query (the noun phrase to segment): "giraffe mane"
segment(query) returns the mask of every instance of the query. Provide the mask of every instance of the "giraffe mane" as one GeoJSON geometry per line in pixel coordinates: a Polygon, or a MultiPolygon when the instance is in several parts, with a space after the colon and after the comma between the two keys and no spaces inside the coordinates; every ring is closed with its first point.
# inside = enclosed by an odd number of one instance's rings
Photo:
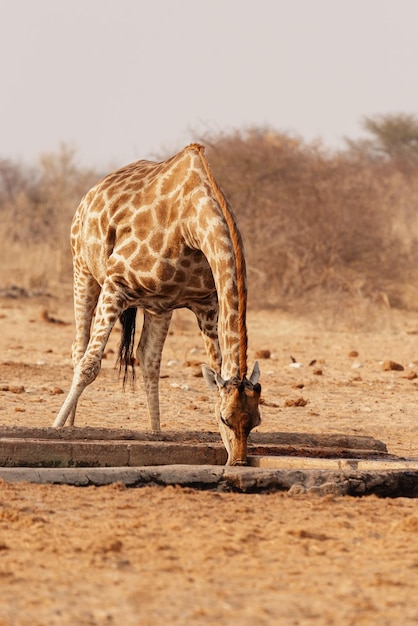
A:
{"type": "Polygon", "coordinates": [[[240,340],[239,368],[241,379],[245,378],[247,371],[247,344],[246,313],[247,304],[246,277],[246,272],[245,259],[242,251],[243,247],[242,240],[230,207],[222,191],[214,177],[210,166],[204,155],[205,147],[197,143],[192,143],[185,149],[190,150],[197,150],[204,168],[222,211],[223,216],[227,224],[229,231],[234,253],[237,277],[238,301],[238,320],[240,340]]]}

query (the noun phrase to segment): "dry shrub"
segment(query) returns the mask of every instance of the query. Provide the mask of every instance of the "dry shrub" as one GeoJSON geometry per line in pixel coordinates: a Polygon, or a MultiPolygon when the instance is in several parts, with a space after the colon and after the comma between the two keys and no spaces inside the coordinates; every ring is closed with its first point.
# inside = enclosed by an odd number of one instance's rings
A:
{"type": "Polygon", "coordinates": [[[205,140],[210,146],[208,154],[216,175],[237,215],[245,241],[251,303],[260,306],[276,306],[308,312],[312,309],[331,308],[341,311],[343,305],[358,304],[362,301],[385,306],[418,306],[418,293],[415,287],[413,273],[418,261],[416,241],[417,233],[418,168],[412,173],[405,174],[391,162],[376,162],[349,151],[331,155],[318,144],[306,144],[301,140],[269,131],[251,130],[205,140]]]}
{"type": "MultiPolygon", "coordinates": [[[[312,314],[318,311],[327,311],[338,317],[342,314],[359,324],[379,318],[381,309],[393,307],[418,308],[418,293],[414,278],[418,257],[416,241],[418,230],[418,167],[403,168],[399,161],[372,159],[368,153],[349,148],[341,153],[329,153],[318,143],[306,144],[301,139],[263,129],[252,129],[244,131],[198,139],[208,147],[207,154],[217,179],[223,188],[238,218],[245,242],[249,281],[250,306],[277,307],[312,314]]],[[[30,169],[8,161],[0,161],[0,230],[2,238],[0,279],[3,287],[15,283],[27,287],[53,289],[59,284],[71,282],[71,257],[69,247],[70,221],[81,197],[100,177],[99,172],[87,171],[77,166],[73,149],[63,146],[58,154],[42,156],[36,166],[30,169]]]]}

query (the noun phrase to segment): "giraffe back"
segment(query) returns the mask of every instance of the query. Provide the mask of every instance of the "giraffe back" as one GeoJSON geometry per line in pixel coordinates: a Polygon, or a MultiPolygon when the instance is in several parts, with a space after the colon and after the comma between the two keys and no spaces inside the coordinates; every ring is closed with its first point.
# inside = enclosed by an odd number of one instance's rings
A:
{"type": "Polygon", "coordinates": [[[195,238],[196,220],[196,205],[207,200],[210,190],[209,185],[202,175],[202,167],[190,168],[190,156],[194,151],[186,150],[163,162],[139,161],[110,174],[89,191],[80,204],[72,223],[72,246],[74,258],[82,261],[101,286],[110,273],[119,284],[124,286],[132,298],[138,297],[138,306],[150,304],[150,297],[156,305],[159,294],[166,299],[167,308],[185,306],[191,297],[201,298],[216,291],[211,269],[195,238]]]}

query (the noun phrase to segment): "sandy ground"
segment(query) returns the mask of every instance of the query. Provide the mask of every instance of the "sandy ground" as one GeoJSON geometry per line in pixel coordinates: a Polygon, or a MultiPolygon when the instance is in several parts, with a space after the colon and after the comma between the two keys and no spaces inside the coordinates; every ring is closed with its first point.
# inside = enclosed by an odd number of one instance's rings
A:
{"type": "MultiPolygon", "coordinates": [[[[347,624],[418,624],[418,505],[415,500],[276,494],[255,495],[196,491],[171,487],[127,489],[120,485],[95,488],[0,483],[0,626],[202,624],[264,625],[347,624]]],[[[374,322],[375,331],[356,330],[336,319],[323,321],[276,312],[249,312],[249,367],[258,357],[262,372],[263,399],[261,430],[369,435],[384,441],[390,453],[417,459],[418,322],[413,315],[387,312],[374,322]],[[404,366],[403,370],[382,370],[382,362],[391,360],[404,366]],[[257,352],[270,350],[270,358],[260,358],[257,352]]],[[[50,426],[71,382],[70,348],[74,333],[70,298],[5,298],[0,299],[0,424],[50,426]]],[[[164,428],[171,430],[216,430],[211,398],[199,373],[198,363],[205,360],[196,324],[189,313],[177,313],[163,355],[161,394],[164,428]]],[[[123,393],[114,367],[118,330],[113,331],[100,376],[81,398],[76,425],[145,429],[146,425],[144,394],[140,388],[123,393]]]]}

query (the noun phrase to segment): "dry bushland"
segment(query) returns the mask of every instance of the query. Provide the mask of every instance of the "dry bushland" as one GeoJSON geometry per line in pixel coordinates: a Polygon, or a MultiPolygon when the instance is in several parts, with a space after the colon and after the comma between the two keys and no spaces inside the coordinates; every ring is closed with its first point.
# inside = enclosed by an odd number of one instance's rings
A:
{"type": "Polygon", "coordinates": [[[12,285],[31,290],[41,290],[52,289],[63,282],[71,283],[71,256],[69,242],[69,233],[72,216],[82,196],[99,178],[100,174],[92,170],[86,170],[76,165],[75,151],[64,144],[57,154],[45,154],[40,156],[37,164],[31,167],[0,158],[0,233],[3,243],[0,253],[0,287],[7,289],[12,285]]]}
{"type": "Polygon", "coordinates": [[[295,307],[337,303],[340,307],[342,299],[371,301],[393,306],[418,306],[418,299],[413,274],[418,262],[416,239],[418,231],[418,168],[407,173],[388,160],[372,160],[360,153],[350,150],[337,154],[328,154],[319,144],[307,145],[300,140],[270,132],[250,131],[248,133],[222,137],[211,143],[210,159],[217,176],[237,214],[245,239],[252,301],[265,306],[295,307]]]}
{"type": "MultiPolygon", "coordinates": [[[[418,262],[416,241],[418,230],[418,165],[403,166],[399,160],[373,158],[369,153],[348,145],[346,151],[331,154],[319,144],[306,144],[302,140],[267,130],[253,129],[231,134],[204,137],[201,141],[207,145],[207,154],[217,178],[237,215],[246,246],[251,306],[284,308],[301,311],[358,306],[418,307],[418,293],[414,275],[418,262]]],[[[29,168],[8,160],[0,160],[0,227],[3,243],[0,254],[0,287],[7,288],[14,284],[25,288],[54,290],[58,284],[71,284],[71,262],[68,239],[71,218],[81,197],[102,174],[77,167],[74,151],[64,146],[57,154],[43,155],[34,167],[29,168]]]]}

